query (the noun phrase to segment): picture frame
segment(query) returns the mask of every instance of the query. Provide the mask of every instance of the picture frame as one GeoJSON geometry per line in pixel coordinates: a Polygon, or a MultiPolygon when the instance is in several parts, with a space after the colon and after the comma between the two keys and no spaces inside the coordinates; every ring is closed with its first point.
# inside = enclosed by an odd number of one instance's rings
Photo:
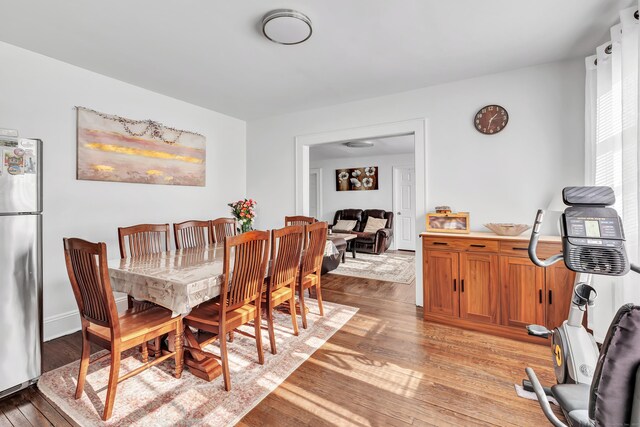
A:
{"type": "Polygon", "coordinates": [[[369,167],[349,168],[336,169],[336,191],[365,191],[378,190],[378,166],[367,166],[369,167]]]}

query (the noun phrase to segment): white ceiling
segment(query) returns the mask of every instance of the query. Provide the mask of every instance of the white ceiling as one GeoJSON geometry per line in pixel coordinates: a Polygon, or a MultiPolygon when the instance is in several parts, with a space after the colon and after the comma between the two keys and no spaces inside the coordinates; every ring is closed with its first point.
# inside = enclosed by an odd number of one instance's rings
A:
{"type": "Polygon", "coordinates": [[[351,148],[344,145],[344,142],[339,142],[316,145],[311,147],[309,155],[311,161],[331,159],[351,158],[402,154],[414,154],[414,135],[404,135],[402,136],[394,136],[367,140],[374,143],[374,146],[369,148],[351,148]]]}
{"type": "Polygon", "coordinates": [[[616,22],[618,9],[632,4],[634,0],[430,0],[250,0],[234,1],[212,0],[118,0],[98,1],[76,0],[0,0],[1,11],[0,40],[130,83],[236,117],[247,119],[312,108],[383,95],[520,67],[586,55],[607,38],[609,26],[616,22]],[[303,45],[283,46],[269,42],[260,33],[259,23],[265,12],[282,7],[295,8],[311,17],[314,28],[313,36],[303,45]]]}

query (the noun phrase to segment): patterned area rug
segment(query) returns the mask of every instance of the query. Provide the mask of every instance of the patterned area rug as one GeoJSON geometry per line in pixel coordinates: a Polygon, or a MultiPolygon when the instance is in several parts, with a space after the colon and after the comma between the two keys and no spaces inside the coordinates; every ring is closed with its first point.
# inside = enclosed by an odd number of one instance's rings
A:
{"type": "MultiPolygon", "coordinates": [[[[319,317],[316,300],[307,299],[308,311],[309,328],[305,330],[300,327],[300,336],[294,337],[289,316],[276,312],[276,337],[278,354],[271,355],[267,331],[263,329],[263,341],[265,356],[265,365],[258,365],[254,339],[237,334],[228,347],[229,352],[232,390],[228,392],[224,391],[222,375],[209,383],[196,377],[185,370],[181,379],[175,379],[172,374],[174,365],[172,359],[119,383],[112,417],[106,424],[100,419],[104,408],[109,368],[108,358],[90,365],[83,395],[78,401],[73,398],[77,381],[79,361],[41,375],[38,386],[42,393],[81,426],[121,425],[134,426],[173,426],[210,425],[223,426],[235,424],[294,371],[350,319],[359,309],[328,302],[324,303],[325,317],[319,317]]],[[[138,351],[132,350],[123,354],[121,376],[141,365],[138,351]]],[[[219,354],[218,343],[206,347],[207,351],[219,354]]],[[[246,330],[253,333],[252,327],[246,330]]],[[[99,356],[93,355],[91,361],[99,356]]]]}
{"type": "Polygon", "coordinates": [[[346,255],[346,263],[340,263],[338,268],[330,272],[332,274],[393,282],[404,284],[411,284],[415,279],[415,255],[410,252],[387,252],[381,255],[357,253],[354,260],[349,252],[346,255]]]}

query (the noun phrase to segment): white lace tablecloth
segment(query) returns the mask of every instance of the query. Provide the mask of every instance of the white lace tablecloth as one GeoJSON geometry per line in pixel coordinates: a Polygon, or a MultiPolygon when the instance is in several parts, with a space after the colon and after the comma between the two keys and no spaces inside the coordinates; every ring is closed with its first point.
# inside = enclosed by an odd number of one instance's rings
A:
{"type": "Polygon", "coordinates": [[[224,247],[221,245],[204,248],[193,248],[161,253],[147,256],[113,260],[108,261],[112,289],[117,292],[123,292],[137,299],[149,301],[171,310],[175,316],[188,314],[192,308],[201,303],[216,297],[220,294],[222,280],[224,247]]]}

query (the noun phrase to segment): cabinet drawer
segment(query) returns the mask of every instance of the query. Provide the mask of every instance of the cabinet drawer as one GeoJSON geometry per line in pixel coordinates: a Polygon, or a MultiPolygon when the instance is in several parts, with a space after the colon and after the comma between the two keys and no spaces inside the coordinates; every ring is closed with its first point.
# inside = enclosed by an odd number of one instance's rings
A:
{"type": "MultiPolygon", "coordinates": [[[[512,256],[517,256],[528,257],[528,249],[529,241],[502,241],[500,244],[500,253],[512,256]]],[[[543,259],[551,257],[551,256],[562,252],[561,243],[540,242],[538,243],[537,252],[539,258],[543,259]]]]}
{"type": "Polygon", "coordinates": [[[465,239],[464,241],[465,245],[465,249],[469,251],[486,252],[498,252],[499,248],[499,242],[494,240],[474,239],[465,239]]]}
{"type": "Polygon", "coordinates": [[[435,249],[450,250],[465,251],[488,252],[498,252],[499,248],[498,242],[493,240],[462,238],[454,238],[446,237],[442,238],[432,237],[423,238],[423,245],[425,249],[435,249]]]}

